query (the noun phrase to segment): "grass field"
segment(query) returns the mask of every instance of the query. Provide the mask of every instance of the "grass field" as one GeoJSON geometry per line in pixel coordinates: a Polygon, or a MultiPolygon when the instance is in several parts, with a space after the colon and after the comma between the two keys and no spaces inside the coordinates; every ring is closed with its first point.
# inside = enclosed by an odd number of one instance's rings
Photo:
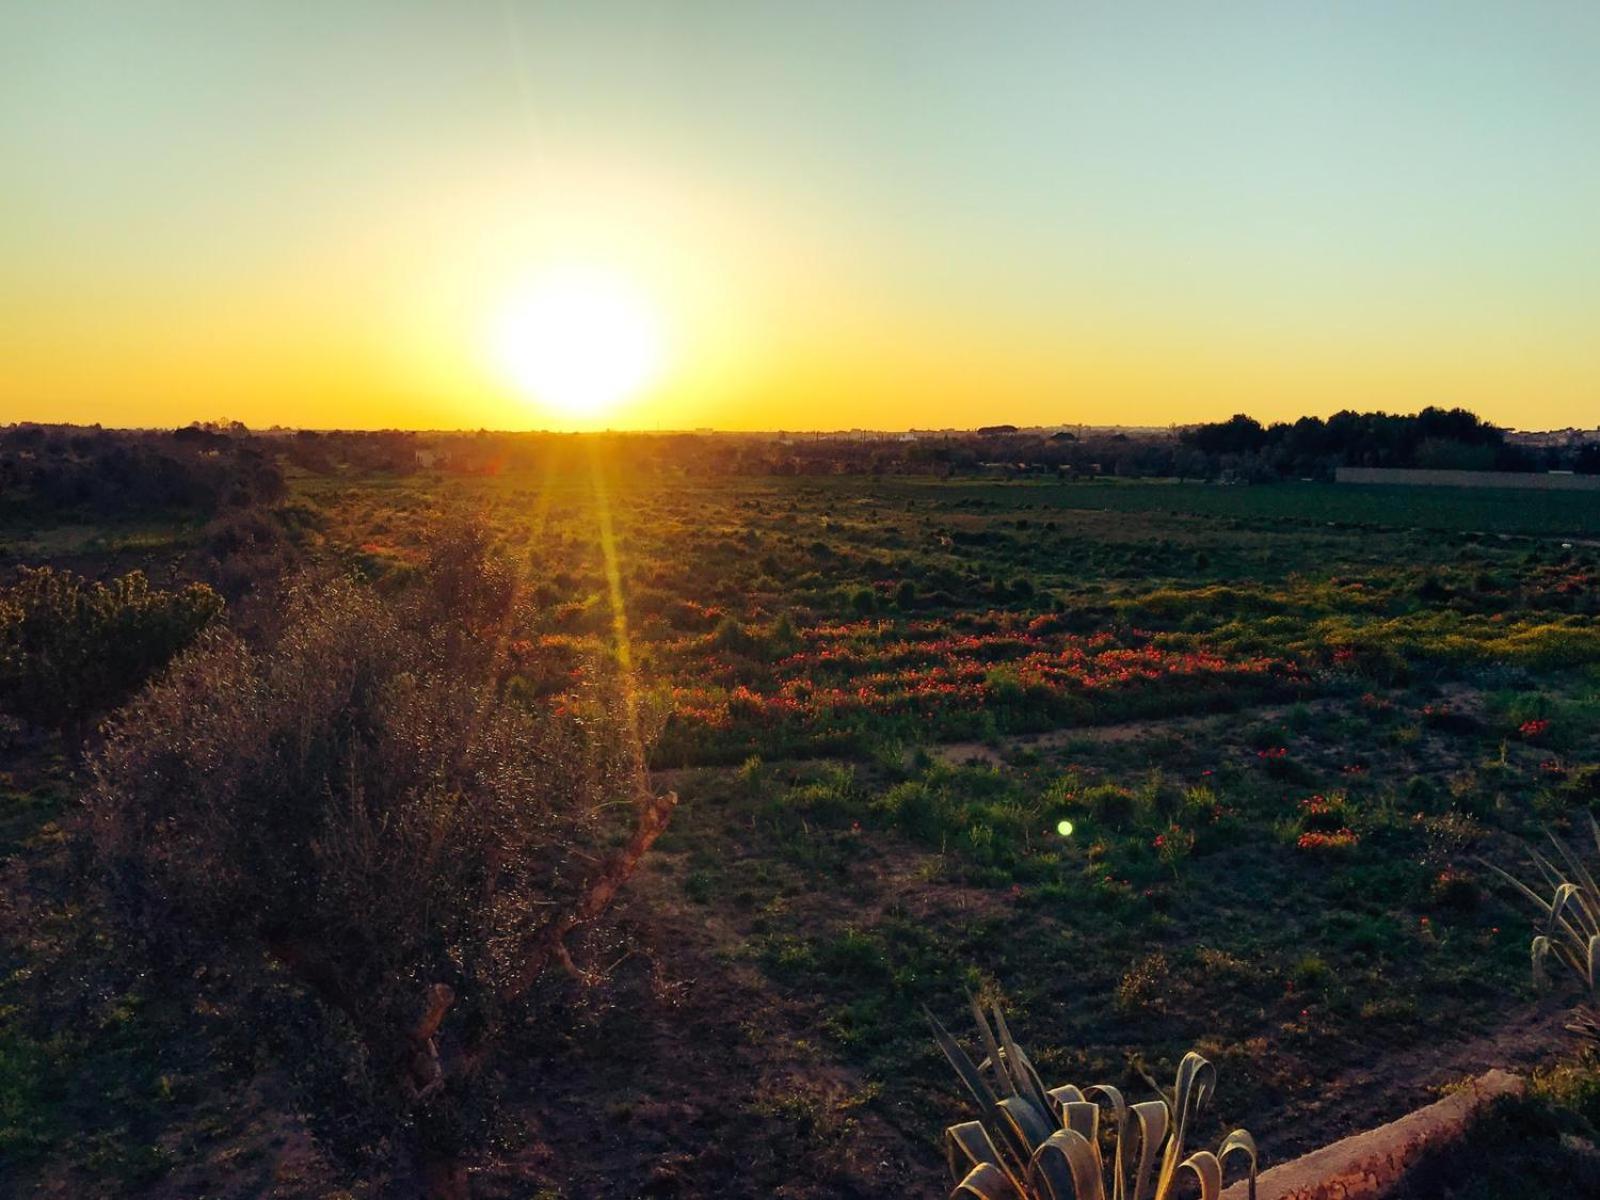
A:
{"type": "MultiPolygon", "coordinates": [[[[569,1043],[531,1046],[506,1085],[517,1113],[484,1176],[510,1195],[938,1195],[940,1130],[963,1109],[920,1014],[959,1020],[966,988],[1002,996],[1049,1083],[1111,1081],[1138,1091],[1198,1046],[1221,1070],[1214,1120],[1251,1127],[1271,1161],[1393,1115],[1481,1062],[1534,1062],[1563,1053],[1558,1010],[1536,1000],[1526,971],[1530,916],[1494,884],[1478,859],[1517,864],[1516,840],[1600,809],[1600,550],[1600,497],[1310,485],[951,483],[929,479],[631,480],[577,465],[562,477],[300,477],[293,488],[306,554],[392,587],[405,578],[443,511],[481,510],[520,564],[532,603],[520,636],[560,656],[519,684],[555,704],[622,644],[664,722],[653,765],[684,801],[624,910],[620,942],[569,1043]]],[[[10,947],[0,1006],[0,1147],[16,1180],[109,1195],[132,1173],[155,1193],[197,1185],[243,1153],[262,1196],[284,1161],[309,1195],[337,1184],[307,1146],[277,1079],[218,1049],[218,1023],[115,989],[50,1040],[23,1026],[20,1000],[69,953],[66,932],[58,943],[10,947]],[[89,1064],[117,1080],[115,1128],[92,1128],[76,1077],[89,1064]]],[[[0,835],[19,869],[47,877],[73,783],[41,750],[7,778],[0,835]]],[[[62,549],[79,566],[189,561],[192,529],[127,541],[36,531],[11,559],[62,549]]]]}

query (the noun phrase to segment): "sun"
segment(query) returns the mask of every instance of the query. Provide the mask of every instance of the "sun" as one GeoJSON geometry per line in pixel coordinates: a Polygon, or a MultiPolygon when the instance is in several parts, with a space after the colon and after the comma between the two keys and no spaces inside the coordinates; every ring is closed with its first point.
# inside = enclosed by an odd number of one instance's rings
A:
{"type": "Polygon", "coordinates": [[[499,370],[534,401],[560,416],[587,421],[604,415],[649,386],[658,377],[664,358],[664,338],[657,310],[644,293],[625,276],[600,268],[585,266],[550,270],[533,279],[506,304],[493,325],[492,352],[499,370]]]}

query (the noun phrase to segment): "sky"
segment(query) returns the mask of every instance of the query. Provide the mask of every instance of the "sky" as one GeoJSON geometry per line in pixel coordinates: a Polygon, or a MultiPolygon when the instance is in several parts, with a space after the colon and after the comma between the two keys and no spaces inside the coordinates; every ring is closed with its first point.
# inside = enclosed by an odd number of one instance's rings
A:
{"type": "MultiPolygon", "coordinates": [[[[1583,2],[985,3],[485,0],[287,3],[0,0],[0,418],[150,426],[213,419],[315,427],[808,429],[1095,423],[1166,425],[1249,413],[1266,420],[1355,408],[1463,405],[1517,429],[1600,424],[1600,5],[1583,2]],[[581,412],[506,368],[504,324],[546,280],[588,271],[616,282],[648,312],[657,353],[635,391],[581,412]]],[[[522,358],[567,331],[537,331],[522,358]]],[[[592,351],[613,352],[601,317],[592,351]]]]}

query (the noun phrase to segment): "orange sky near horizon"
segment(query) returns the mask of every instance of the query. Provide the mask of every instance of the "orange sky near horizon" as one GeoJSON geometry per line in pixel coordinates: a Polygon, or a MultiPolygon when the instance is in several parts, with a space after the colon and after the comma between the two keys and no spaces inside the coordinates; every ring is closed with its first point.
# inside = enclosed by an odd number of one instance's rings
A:
{"type": "Polygon", "coordinates": [[[1353,3],[1336,13],[1250,5],[1202,19],[1187,5],[1157,5],[1141,19],[1113,5],[1009,4],[986,15],[889,2],[866,13],[848,6],[473,3],[402,10],[350,0],[301,13],[276,5],[175,8],[164,19],[114,4],[11,6],[0,19],[0,419],[162,427],[208,418],[318,428],[970,428],[984,423],[1172,425],[1250,413],[1265,422],[1339,410],[1461,405],[1514,429],[1600,425],[1600,159],[1588,134],[1600,112],[1596,10],[1554,3],[1483,9],[1353,3]],[[495,331],[531,286],[571,268],[606,271],[645,298],[661,336],[661,360],[635,394],[582,413],[535,393],[495,358],[495,331]]]}

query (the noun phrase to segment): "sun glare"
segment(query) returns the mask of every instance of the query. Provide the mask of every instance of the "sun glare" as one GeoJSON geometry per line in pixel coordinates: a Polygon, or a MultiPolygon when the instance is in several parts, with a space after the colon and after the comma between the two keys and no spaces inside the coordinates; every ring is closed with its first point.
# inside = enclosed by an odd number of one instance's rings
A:
{"type": "Polygon", "coordinates": [[[506,305],[494,327],[492,349],[500,371],[530,398],[559,416],[589,420],[604,415],[648,386],[659,375],[664,357],[664,341],[658,314],[646,296],[626,278],[597,268],[569,268],[540,275],[506,305]]]}

